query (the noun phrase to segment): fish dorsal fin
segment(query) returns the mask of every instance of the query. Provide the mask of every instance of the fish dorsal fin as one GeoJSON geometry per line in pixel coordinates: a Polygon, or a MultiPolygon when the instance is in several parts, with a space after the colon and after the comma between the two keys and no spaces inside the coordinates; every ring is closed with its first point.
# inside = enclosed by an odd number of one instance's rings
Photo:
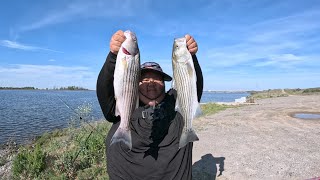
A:
{"type": "Polygon", "coordinates": [[[175,80],[173,78],[172,83],[172,88],[176,90],[175,85],[175,80]]]}
{"type": "Polygon", "coordinates": [[[126,59],[127,58],[123,58],[121,62],[125,70],[126,68],[127,70],[128,65],[126,59]]]}

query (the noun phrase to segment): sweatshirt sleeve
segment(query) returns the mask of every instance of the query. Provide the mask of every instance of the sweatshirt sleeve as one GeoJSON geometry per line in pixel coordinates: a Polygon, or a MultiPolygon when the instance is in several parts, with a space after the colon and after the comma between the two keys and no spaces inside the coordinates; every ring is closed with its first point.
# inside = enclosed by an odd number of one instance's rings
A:
{"type": "Polygon", "coordinates": [[[109,53],[103,66],[98,76],[96,87],[96,91],[98,100],[103,113],[107,121],[115,123],[119,121],[120,117],[119,116],[115,116],[115,106],[114,87],[113,83],[114,77],[114,73],[116,61],[116,55],[110,52],[109,53]]]}
{"type": "Polygon", "coordinates": [[[197,90],[198,102],[200,102],[202,96],[203,88],[203,78],[202,71],[197,58],[196,55],[194,55],[192,56],[195,69],[197,78],[197,90]]]}

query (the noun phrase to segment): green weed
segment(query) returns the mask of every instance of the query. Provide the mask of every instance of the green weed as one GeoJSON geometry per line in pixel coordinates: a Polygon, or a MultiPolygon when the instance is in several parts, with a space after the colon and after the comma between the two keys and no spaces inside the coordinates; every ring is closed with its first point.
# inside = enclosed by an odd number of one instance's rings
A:
{"type": "Polygon", "coordinates": [[[202,104],[201,107],[202,112],[204,115],[208,115],[213,114],[226,109],[231,107],[233,106],[223,105],[222,105],[214,103],[208,103],[206,104],[202,104]]]}
{"type": "Polygon", "coordinates": [[[26,146],[20,148],[19,152],[13,160],[13,170],[14,178],[19,179],[23,178],[30,179],[109,179],[106,170],[105,145],[105,138],[110,128],[111,124],[105,121],[87,123],[87,121],[91,121],[90,113],[92,109],[89,103],[84,105],[75,110],[79,116],[74,116],[70,118],[70,123],[68,128],[47,133],[37,138],[33,144],[34,148],[26,146]]]}

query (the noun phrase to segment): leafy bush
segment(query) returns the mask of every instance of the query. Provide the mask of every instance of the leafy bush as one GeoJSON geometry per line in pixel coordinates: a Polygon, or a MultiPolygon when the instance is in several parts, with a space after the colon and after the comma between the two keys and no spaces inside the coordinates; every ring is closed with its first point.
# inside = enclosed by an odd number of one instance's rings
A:
{"type": "Polygon", "coordinates": [[[13,175],[17,177],[19,176],[22,177],[34,178],[39,176],[42,171],[44,170],[45,166],[45,161],[46,153],[42,151],[40,145],[37,144],[33,150],[29,150],[24,148],[19,152],[13,162],[13,175]]]}
{"type": "Polygon", "coordinates": [[[315,93],[320,92],[320,88],[310,88],[303,90],[302,94],[303,93],[315,93]]]}

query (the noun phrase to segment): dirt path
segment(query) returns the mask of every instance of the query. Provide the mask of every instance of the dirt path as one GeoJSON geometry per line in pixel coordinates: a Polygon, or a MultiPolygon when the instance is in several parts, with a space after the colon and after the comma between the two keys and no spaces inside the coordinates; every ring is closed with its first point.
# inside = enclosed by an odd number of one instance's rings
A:
{"type": "Polygon", "coordinates": [[[287,114],[294,112],[301,111],[320,112],[320,95],[314,95],[312,96],[294,96],[266,99],[257,101],[258,105],[250,105],[242,107],[228,109],[219,113],[198,119],[195,125],[200,141],[194,143],[193,158],[193,171],[194,179],[213,179],[217,176],[216,180],[235,179],[307,179],[316,177],[320,177],[320,120],[302,120],[291,117],[287,114]]]}

